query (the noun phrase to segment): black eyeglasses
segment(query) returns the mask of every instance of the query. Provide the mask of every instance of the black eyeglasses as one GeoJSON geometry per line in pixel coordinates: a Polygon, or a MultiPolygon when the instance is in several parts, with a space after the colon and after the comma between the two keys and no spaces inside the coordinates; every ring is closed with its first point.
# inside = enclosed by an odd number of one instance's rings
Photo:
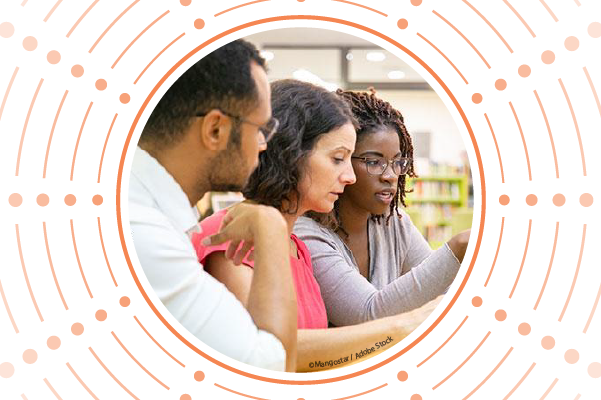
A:
{"type": "Polygon", "coordinates": [[[351,159],[357,159],[362,160],[365,164],[367,168],[367,172],[372,175],[382,175],[386,170],[391,163],[392,169],[394,173],[398,176],[407,174],[412,160],[411,158],[397,158],[389,160],[384,159],[379,157],[362,157],[352,156],[351,159]]]}
{"type": "MultiPolygon", "coordinates": [[[[246,123],[254,126],[258,128],[264,138],[263,144],[269,142],[275,133],[276,133],[279,126],[279,120],[273,117],[265,124],[263,125],[258,124],[236,115],[231,114],[223,110],[217,109],[219,111],[223,114],[239,121],[242,123],[246,123]]],[[[205,117],[209,112],[196,113],[196,117],[205,117]]]]}

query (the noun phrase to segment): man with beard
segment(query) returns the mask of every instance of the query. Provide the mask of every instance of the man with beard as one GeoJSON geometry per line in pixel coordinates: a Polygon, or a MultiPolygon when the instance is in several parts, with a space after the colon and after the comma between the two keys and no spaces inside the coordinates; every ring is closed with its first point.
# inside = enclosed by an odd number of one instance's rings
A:
{"type": "Polygon", "coordinates": [[[277,129],[277,121],[271,117],[270,90],[263,60],[254,46],[242,40],[237,40],[214,51],[196,63],[171,86],[154,109],[143,131],[133,159],[129,192],[129,216],[137,255],[151,286],[168,311],[189,331],[208,346],[238,361],[269,369],[294,371],[296,359],[296,300],[291,273],[286,222],[275,208],[245,203],[234,206],[224,219],[220,233],[212,237],[212,245],[231,241],[229,256],[235,260],[254,246],[255,272],[247,309],[220,283],[203,270],[190,241],[191,234],[198,231],[198,215],[194,206],[207,191],[240,191],[257,165],[259,152],[266,149],[267,142],[277,129]]]}

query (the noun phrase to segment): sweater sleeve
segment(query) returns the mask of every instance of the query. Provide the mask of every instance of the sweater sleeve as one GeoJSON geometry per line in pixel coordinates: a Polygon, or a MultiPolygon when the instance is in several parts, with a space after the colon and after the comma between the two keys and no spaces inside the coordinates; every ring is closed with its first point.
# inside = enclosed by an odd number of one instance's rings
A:
{"type": "Polygon", "coordinates": [[[335,238],[335,233],[304,217],[295,227],[295,233],[305,242],[311,253],[315,277],[319,283],[326,307],[330,323],[337,326],[347,326],[406,312],[421,306],[441,294],[452,282],[459,268],[460,264],[446,245],[432,253],[427,243],[421,243],[415,235],[422,235],[416,230],[410,236],[409,253],[419,252],[406,258],[410,270],[379,290],[360,274],[349,257],[343,255],[344,250],[335,238]]]}

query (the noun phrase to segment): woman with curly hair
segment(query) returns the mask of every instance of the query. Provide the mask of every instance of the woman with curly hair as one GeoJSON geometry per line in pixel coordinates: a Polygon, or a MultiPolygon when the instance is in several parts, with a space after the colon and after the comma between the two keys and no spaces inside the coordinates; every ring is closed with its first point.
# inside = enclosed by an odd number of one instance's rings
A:
{"type": "MultiPolygon", "coordinates": [[[[277,208],[287,222],[290,239],[290,259],[297,296],[298,320],[297,371],[313,371],[341,366],[355,360],[362,350],[371,349],[375,343],[386,343],[386,349],[409,334],[423,319],[423,313],[414,313],[382,319],[355,326],[328,329],[328,320],[322,294],[327,288],[320,288],[314,277],[310,254],[304,243],[292,232],[296,220],[307,211],[329,213],[346,186],[356,182],[351,161],[356,139],[355,121],[348,105],[335,94],[314,85],[294,80],[283,80],[272,83],[272,114],[280,122],[278,130],[264,152],[260,153],[258,166],[249,179],[243,191],[246,200],[277,208]]],[[[200,260],[208,272],[227,286],[246,307],[253,307],[248,302],[248,293],[253,282],[254,264],[249,243],[228,243],[216,246],[202,246],[202,239],[217,233],[222,225],[226,209],[200,222],[203,233],[192,238],[200,260]]]]}
{"type": "Polygon", "coordinates": [[[406,312],[421,306],[444,293],[457,274],[469,240],[469,230],[458,234],[438,250],[433,251],[407,215],[398,207],[405,206],[406,176],[415,177],[412,140],[404,124],[403,115],[388,103],[376,97],[375,93],[344,91],[338,90],[337,95],[349,105],[358,124],[356,147],[351,159],[356,177],[356,184],[347,186],[329,214],[311,213],[297,221],[294,232],[307,246],[311,254],[315,276],[320,286],[330,323],[336,326],[346,326],[406,312]]]}

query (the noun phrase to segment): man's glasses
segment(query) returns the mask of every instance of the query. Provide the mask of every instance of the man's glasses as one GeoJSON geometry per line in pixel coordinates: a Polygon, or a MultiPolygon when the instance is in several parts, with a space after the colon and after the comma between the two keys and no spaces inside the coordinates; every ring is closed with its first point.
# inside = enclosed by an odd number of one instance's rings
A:
{"type": "Polygon", "coordinates": [[[392,169],[394,173],[398,176],[407,174],[412,160],[411,158],[397,158],[390,160],[386,160],[382,158],[378,157],[362,157],[352,156],[351,159],[357,159],[361,160],[365,163],[368,173],[372,175],[381,175],[385,172],[389,165],[392,165],[392,169]]]}
{"type": "MultiPolygon", "coordinates": [[[[260,131],[264,138],[263,144],[269,142],[275,133],[276,133],[279,126],[279,122],[276,118],[272,117],[266,124],[262,125],[258,124],[236,115],[231,114],[222,110],[218,109],[221,113],[239,121],[242,123],[246,123],[255,126],[260,131]]],[[[208,112],[198,113],[195,115],[198,117],[202,117],[207,116],[208,112]]]]}

